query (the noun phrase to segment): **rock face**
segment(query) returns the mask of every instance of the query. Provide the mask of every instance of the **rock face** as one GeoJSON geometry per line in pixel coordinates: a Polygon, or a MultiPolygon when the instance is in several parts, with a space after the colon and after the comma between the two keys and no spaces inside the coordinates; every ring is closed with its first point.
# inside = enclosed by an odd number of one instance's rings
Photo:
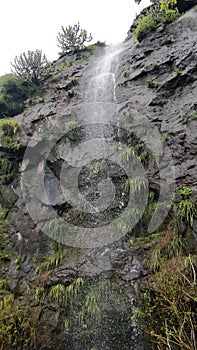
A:
{"type": "MultiPolygon", "coordinates": [[[[19,161],[23,161],[19,168],[20,172],[12,184],[12,207],[3,201],[4,206],[12,213],[11,222],[11,239],[15,256],[9,258],[9,267],[2,272],[6,278],[6,288],[24,301],[30,292],[31,306],[39,325],[35,342],[37,347],[47,350],[59,349],[80,350],[112,349],[117,350],[148,350],[149,346],[134,319],[139,282],[148,273],[142,269],[142,261],[147,247],[133,245],[134,237],[147,235],[148,223],[142,220],[133,230],[100,246],[85,246],[82,242],[69,248],[61,238],[65,229],[59,218],[83,226],[85,220],[86,224],[92,231],[102,223],[104,228],[116,215],[120,216],[127,204],[127,192],[124,185],[127,178],[124,172],[112,163],[101,162],[102,168],[90,160],[89,168],[83,165],[83,171],[79,175],[81,193],[100,208],[103,203],[99,202],[100,193],[106,196],[105,204],[109,202],[110,193],[117,184],[120,189],[107,213],[100,215],[95,211],[85,216],[75,198],[75,192],[71,193],[78,211],[73,212],[72,205],[65,200],[69,195],[65,190],[66,185],[73,186],[75,179],[72,170],[72,160],[81,164],[89,158],[78,157],[78,153],[70,160],[66,158],[80,143],[94,139],[105,137],[114,142],[125,143],[131,148],[138,144],[133,134],[129,133],[131,141],[123,128],[119,116],[126,116],[128,129],[145,128],[141,134],[146,136],[137,157],[147,164],[139,170],[146,173],[149,189],[158,198],[162,186],[159,171],[168,178],[169,164],[167,158],[160,169],[154,158],[162,158],[162,155],[155,154],[164,140],[170,152],[175,172],[173,184],[175,188],[188,187],[196,194],[197,96],[197,60],[196,25],[197,7],[193,7],[176,21],[163,28],[159,28],[140,43],[133,44],[131,39],[126,40],[108,65],[101,69],[105,48],[98,48],[89,59],[68,62],[63,57],[54,64],[62,69],[45,82],[45,91],[41,100],[33,99],[27,101],[27,107],[24,113],[16,117],[21,124],[15,136],[15,141],[21,144],[19,161]],[[113,113],[117,118],[114,128],[102,119],[102,128],[95,123],[91,124],[91,116],[106,117],[99,105],[95,105],[94,96],[97,101],[115,105],[118,109],[113,113]],[[97,96],[89,92],[94,90],[95,79],[91,81],[95,66],[99,61],[101,70],[96,86],[100,88],[107,75],[107,89],[114,88],[103,96],[99,91],[97,96]],[[79,111],[80,104],[84,105],[83,114],[91,106],[88,126],[81,128],[73,111],[79,111]],[[146,150],[147,133],[156,127],[160,138],[155,140],[155,147],[146,150]],[[71,174],[68,182],[63,189],[67,174],[71,174]],[[114,180],[102,186],[107,177],[114,180]],[[145,120],[148,126],[139,124],[145,120]],[[44,182],[44,187],[36,185],[44,182]],[[33,201],[29,190],[33,191],[33,201]],[[97,184],[98,176],[101,186],[97,184]],[[30,173],[30,178],[24,177],[30,173]]],[[[189,238],[190,249],[194,251],[197,243],[196,222],[189,238]]],[[[117,221],[113,234],[122,230],[117,221]]],[[[3,185],[1,189],[2,195],[7,190],[3,185]]],[[[106,112],[113,112],[105,104],[106,112]]],[[[68,234],[68,243],[73,238],[68,234]]]]}
{"type": "Polygon", "coordinates": [[[131,46],[129,41],[125,43],[128,48],[121,57],[121,66],[118,77],[118,85],[116,93],[118,97],[118,102],[125,106],[129,106],[146,115],[151,122],[158,127],[166,141],[172,153],[176,172],[176,177],[179,187],[182,183],[192,188],[196,187],[196,117],[192,116],[196,114],[196,98],[197,50],[196,37],[195,33],[197,29],[195,20],[197,12],[197,7],[194,7],[176,21],[163,28],[159,28],[142,42],[131,46]],[[123,76],[122,72],[126,72],[127,77],[123,76]]]}
{"type": "Polygon", "coordinates": [[[188,10],[197,4],[196,0],[178,0],[177,3],[177,7],[180,13],[182,13],[188,10]]]}

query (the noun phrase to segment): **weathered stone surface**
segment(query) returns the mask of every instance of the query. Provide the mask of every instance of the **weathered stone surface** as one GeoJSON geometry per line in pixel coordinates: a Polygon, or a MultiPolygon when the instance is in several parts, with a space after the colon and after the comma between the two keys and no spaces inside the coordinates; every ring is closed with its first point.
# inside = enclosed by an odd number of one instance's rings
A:
{"type": "Polygon", "coordinates": [[[177,3],[177,7],[180,13],[182,13],[188,10],[197,4],[197,0],[178,0],[177,3]]]}
{"type": "Polygon", "coordinates": [[[183,184],[194,189],[196,185],[196,129],[197,125],[196,120],[190,120],[190,116],[196,112],[197,100],[197,51],[196,36],[197,26],[196,21],[197,11],[197,7],[194,7],[173,23],[168,25],[164,28],[159,28],[140,43],[131,44],[131,38],[125,42],[125,50],[121,55],[121,64],[118,75],[116,92],[117,98],[123,109],[129,106],[146,115],[149,120],[157,127],[159,121],[159,130],[166,140],[172,154],[178,181],[183,184]],[[148,87],[148,82],[152,80],[157,81],[158,87],[152,89],[148,87]],[[122,76],[124,71],[127,71],[127,77],[122,76]]]}
{"type": "MultiPolygon", "coordinates": [[[[124,292],[119,302],[113,298],[107,302],[103,301],[104,316],[99,329],[93,323],[89,329],[85,323],[81,328],[73,326],[71,334],[63,328],[60,320],[57,316],[58,306],[54,301],[39,310],[40,330],[40,340],[43,349],[48,350],[58,349],[81,350],[89,349],[116,350],[148,350],[148,345],[140,342],[141,334],[135,322],[131,321],[131,315],[134,311],[138,285],[147,272],[143,270],[141,262],[146,250],[150,249],[150,244],[136,246],[130,239],[130,248],[121,240],[113,244],[96,249],[81,249],[76,255],[73,251],[68,257],[63,251],[63,259],[58,260],[57,247],[52,239],[42,233],[38,224],[33,221],[23,200],[22,181],[16,180],[13,184],[14,197],[9,193],[7,209],[12,209],[11,232],[11,239],[20,259],[12,259],[7,276],[8,289],[21,296],[25,295],[30,287],[39,279],[48,292],[53,285],[62,284],[66,287],[79,277],[83,278],[88,287],[100,279],[111,281],[124,292]],[[40,275],[36,277],[36,267],[40,268],[40,275]],[[43,262],[48,264],[48,270],[44,267],[43,262]],[[42,344],[46,340],[48,344],[42,344]]],[[[197,7],[193,7],[175,22],[165,27],[159,28],[140,43],[133,44],[130,38],[123,43],[123,49],[119,56],[115,77],[116,81],[116,102],[120,110],[131,109],[147,117],[149,124],[157,128],[171,151],[176,175],[176,187],[187,186],[194,190],[196,185],[197,123],[191,116],[197,113],[197,45],[196,41],[197,23],[197,7]],[[148,83],[154,79],[159,85],[151,89],[148,83]]],[[[64,190],[60,184],[60,179],[67,170],[72,175],[72,161],[83,162],[83,157],[70,158],[70,163],[65,161],[65,154],[69,153],[83,140],[84,134],[89,140],[99,133],[99,126],[77,129],[75,117],[67,109],[84,102],[87,87],[92,76],[88,68],[94,66],[103,53],[102,48],[86,61],[69,65],[76,57],[63,57],[53,64],[57,67],[65,64],[61,71],[46,81],[43,99],[37,103],[35,99],[27,102],[27,107],[23,114],[16,117],[23,124],[15,138],[24,148],[29,146],[29,158],[19,165],[22,176],[32,166],[32,188],[39,199],[39,220],[42,221],[50,205],[56,213],[72,222],[73,208],[66,203],[64,190]],[[44,187],[34,188],[34,181],[38,176],[42,176],[44,171],[44,187]],[[64,123],[68,123],[68,132],[64,135],[64,123]],[[79,86],[72,78],[79,78],[79,86]]],[[[92,173],[86,169],[79,177],[83,180],[80,189],[82,194],[99,203],[99,185],[92,181],[95,170],[93,166],[92,173]]],[[[149,188],[159,197],[160,183],[158,169],[153,159],[150,157],[147,173],[149,188]]],[[[197,238],[196,220],[192,229],[187,233],[190,252],[196,252],[197,238]]],[[[101,131],[112,141],[119,138],[122,131],[108,126],[101,131]]],[[[113,165],[107,176],[120,181],[126,175],[113,165]]],[[[189,8],[186,1],[179,0],[180,10],[189,8]]],[[[146,228],[139,226],[138,236],[146,234],[146,228]]],[[[96,216],[93,227],[100,223],[102,216],[96,216]]],[[[113,218],[116,202],[107,218],[113,218]]],[[[167,177],[168,168],[164,166],[163,173],[167,177]]],[[[68,183],[72,187],[73,179],[71,175],[68,183]]],[[[114,91],[109,100],[114,103],[114,91]]],[[[139,127],[140,119],[133,127],[139,127]]],[[[113,186],[109,183],[109,193],[113,186]]],[[[108,200],[108,190],[105,194],[108,200]]],[[[69,310],[65,307],[65,314],[69,310]]]]}

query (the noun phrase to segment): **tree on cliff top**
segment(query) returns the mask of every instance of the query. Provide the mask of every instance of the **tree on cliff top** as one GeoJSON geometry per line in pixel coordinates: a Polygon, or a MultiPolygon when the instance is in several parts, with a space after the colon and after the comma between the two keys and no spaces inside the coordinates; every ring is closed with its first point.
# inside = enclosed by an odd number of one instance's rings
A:
{"type": "Polygon", "coordinates": [[[57,37],[58,45],[61,49],[63,51],[66,53],[72,53],[81,50],[85,48],[85,42],[90,42],[93,38],[91,32],[89,35],[85,29],[81,29],[80,26],[79,22],[73,26],[69,25],[68,27],[61,27],[61,32],[58,33],[57,37]]]}
{"type": "Polygon", "coordinates": [[[46,54],[43,54],[41,50],[31,51],[30,50],[26,53],[23,53],[18,56],[15,57],[14,62],[15,63],[11,63],[13,69],[12,71],[23,81],[31,82],[36,84],[37,85],[38,85],[40,80],[46,73],[48,69],[49,64],[45,55],[46,54]]]}

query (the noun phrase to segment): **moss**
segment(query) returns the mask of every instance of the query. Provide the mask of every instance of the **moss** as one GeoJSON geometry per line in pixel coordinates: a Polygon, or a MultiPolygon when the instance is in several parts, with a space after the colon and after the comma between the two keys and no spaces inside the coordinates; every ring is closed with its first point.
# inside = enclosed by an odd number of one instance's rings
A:
{"type": "Polygon", "coordinates": [[[197,118],[197,114],[195,111],[194,113],[185,117],[183,121],[183,124],[186,124],[193,120],[196,120],[197,118]]]}
{"type": "Polygon", "coordinates": [[[158,84],[157,80],[151,79],[153,80],[149,80],[148,83],[147,81],[148,87],[153,89],[158,87],[159,84],[158,84]]]}

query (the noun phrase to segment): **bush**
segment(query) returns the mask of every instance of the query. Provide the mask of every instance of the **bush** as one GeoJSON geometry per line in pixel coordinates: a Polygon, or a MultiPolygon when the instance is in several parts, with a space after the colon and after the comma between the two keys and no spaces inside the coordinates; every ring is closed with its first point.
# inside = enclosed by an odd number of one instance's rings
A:
{"type": "Polygon", "coordinates": [[[176,0],[164,0],[159,3],[155,3],[153,8],[150,8],[147,12],[147,14],[142,17],[138,22],[136,27],[134,30],[134,40],[142,41],[147,35],[158,27],[164,25],[168,24],[175,20],[180,15],[178,9],[172,7],[175,7],[177,2],[176,0]]]}
{"type": "Polygon", "coordinates": [[[7,117],[11,117],[20,113],[24,110],[24,101],[37,90],[37,86],[36,85],[29,82],[24,82],[19,79],[16,75],[12,74],[9,74],[2,77],[0,77],[0,118],[7,117]]]}
{"type": "Polygon", "coordinates": [[[157,28],[158,25],[156,20],[155,20],[151,14],[146,15],[148,16],[143,16],[138,22],[137,26],[135,29],[134,34],[134,38],[138,40],[138,41],[142,41],[150,32],[157,28]]]}
{"type": "Polygon", "coordinates": [[[177,209],[179,217],[180,217],[183,222],[191,227],[193,226],[193,222],[194,220],[197,216],[197,204],[193,198],[192,197],[192,191],[190,188],[184,187],[178,191],[182,198],[181,199],[177,205],[177,209]]]}
{"type": "Polygon", "coordinates": [[[196,314],[197,300],[197,255],[188,254],[187,240],[179,231],[177,227],[176,221],[173,217],[167,228],[161,233],[160,238],[156,238],[144,262],[145,266],[150,272],[141,284],[141,292],[139,298],[139,308],[136,317],[140,322],[143,329],[149,335],[149,339],[153,342],[153,349],[158,350],[196,350],[197,324],[196,314]]]}
{"type": "Polygon", "coordinates": [[[141,309],[142,307],[141,319],[145,330],[150,336],[155,345],[154,349],[165,350],[176,350],[180,349],[185,350],[196,350],[197,323],[196,318],[197,296],[196,275],[196,269],[195,265],[196,257],[186,256],[184,257],[180,255],[168,262],[162,270],[152,279],[152,284],[141,294],[141,309]]]}
{"type": "Polygon", "coordinates": [[[30,50],[26,53],[23,53],[18,56],[15,57],[14,62],[13,64],[12,62],[13,71],[22,81],[36,83],[34,84],[39,85],[39,82],[46,74],[48,72],[49,64],[45,55],[46,54],[43,54],[41,50],[31,51],[30,50]]]}
{"type": "Polygon", "coordinates": [[[22,86],[22,82],[18,80],[16,76],[12,74],[8,74],[0,78],[0,117],[12,116],[19,113],[23,111],[24,105],[23,107],[23,102],[26,97],[26,89],[22,86]]]}
{"type": "Polygon", "coordinates": [[[0,339],[1,345],[0,349],[2,350],[15,349],[22,350],[31,348],[30,345],[34,330],[31,318],[30,317],[30,309],[26,306],[18,306],[14,305],[14,298],[13,294],[6,294],[0,301],[0,339]]]}
{"type": "Polygon", "coordinates": [[[61,29],[62,31],[58,33],[57,38],[58,43],[58,47],[60,47],[63,52],[68,53],[73,53],[77,51],[82,50],[85,48],[85,42],[89,42],[93,39],[92,34],[88,34],[86,30],[85,29],[81,29],[80,26],[79,22],[73,26],[69,25],[68,27],[63,27],[62,25],[61,29]]]}

